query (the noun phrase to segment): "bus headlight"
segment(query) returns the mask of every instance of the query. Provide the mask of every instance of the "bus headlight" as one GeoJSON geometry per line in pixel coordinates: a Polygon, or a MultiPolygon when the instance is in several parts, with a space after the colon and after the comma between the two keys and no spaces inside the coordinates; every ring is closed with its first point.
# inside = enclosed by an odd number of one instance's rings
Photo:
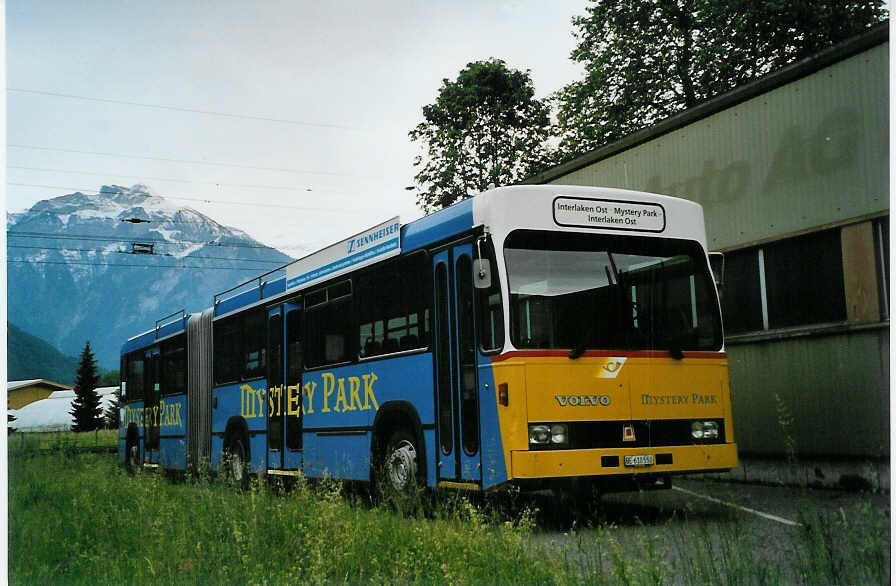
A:
{"type": "Polygon", "coordinates": [[[545,444],[549,443],[550,437],[550,427],[546,425],[529,425],[529,444],[545,444]]]}
{"type": "Polygon", "coordinates": [[[558,447],[568,444],[568,426],[564,423],[556,423],[554,424],[535,424],[529,425],[529,443],[535,445],[542,445],[549,444],[558,447]]]}
{"type": "Polygon", "coordinates": [[[564,445],[568,443],[568,429],[566,424],[553,424],[551,427],[551,444],[564,445]]]}
{"type": "Polygon", "coordinates": [[[719,427],[717,421],[694,421],[691,426],[691,434],[694,439],[718,439],[719,435],[719,427]]]}

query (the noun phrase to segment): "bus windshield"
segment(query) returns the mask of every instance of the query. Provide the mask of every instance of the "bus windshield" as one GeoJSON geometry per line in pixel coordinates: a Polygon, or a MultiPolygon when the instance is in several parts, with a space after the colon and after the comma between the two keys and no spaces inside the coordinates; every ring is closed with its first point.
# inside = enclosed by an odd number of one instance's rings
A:
{"type": "Polygon", "coordinates": [[[518,349],[568,349],[580,353],[588,349],[669,350],[674,356],[684,350],[720,350],[722,345],[721,318],[713,283],[702,247],[695,241],[624,235],[615,236],[519,230],[507,236],[504,253],[507,267],[510,299],[511,340],[518,349]]]}

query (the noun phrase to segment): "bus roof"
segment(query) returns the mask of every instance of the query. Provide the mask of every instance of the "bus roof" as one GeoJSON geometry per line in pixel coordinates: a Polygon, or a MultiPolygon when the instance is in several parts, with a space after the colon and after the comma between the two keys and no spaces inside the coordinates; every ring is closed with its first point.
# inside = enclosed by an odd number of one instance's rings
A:
{"type": "MultiPolygon", "coordinates": [[[[481,225],[487,227],[499,247],[514,228],[614,234],[633,234],[697,240],[705,249],[706,241],[702,207],[697,203],[674,197],[623,189],[550,184],[505,186],[484,192],[404,225],[396,217],[216,295],[213,302],[217,318],[293,290],[297,291],[380,260],[447,240],[481,225]]],[[[177,325],[167,324],[161,328],[157,327],[131,339],[122,347],[122,353],[146,346],[175,333],[177,325]]],[[[186,319],[178,327],[185,329],[186,319]]]]}

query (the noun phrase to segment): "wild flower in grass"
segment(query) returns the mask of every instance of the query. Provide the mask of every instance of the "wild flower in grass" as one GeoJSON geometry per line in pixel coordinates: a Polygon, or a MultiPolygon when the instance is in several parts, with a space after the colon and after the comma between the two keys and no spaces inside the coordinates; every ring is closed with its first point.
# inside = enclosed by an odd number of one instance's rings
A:
{"type": "Polygon", "coordinates": [[[797,453],[796,452],[796,440],[794,436],[793,427],[795,420],[791,409],[787,403],[777,392],[774,396],[776,404],[778,423],[783,436],[784,449],[792,475],[796,476],[797,453]]]}

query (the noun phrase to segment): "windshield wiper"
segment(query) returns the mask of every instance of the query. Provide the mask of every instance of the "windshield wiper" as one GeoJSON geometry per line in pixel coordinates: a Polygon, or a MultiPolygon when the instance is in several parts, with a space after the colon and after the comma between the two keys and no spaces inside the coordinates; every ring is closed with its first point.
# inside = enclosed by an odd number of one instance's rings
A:
{"type": "Polygon", "coordinates": [[[681,360],[684,356],[683,351],[680,344],[675,340],[669,340],[667,350],[672,358],[676,360],[681,360]]]}
{"type": "Polygon", "coordinates": [[[574,360],[580,358],[586,352],[587,344],[587,338],[584,340],[569,352],[568,359],[574,360]]]}

